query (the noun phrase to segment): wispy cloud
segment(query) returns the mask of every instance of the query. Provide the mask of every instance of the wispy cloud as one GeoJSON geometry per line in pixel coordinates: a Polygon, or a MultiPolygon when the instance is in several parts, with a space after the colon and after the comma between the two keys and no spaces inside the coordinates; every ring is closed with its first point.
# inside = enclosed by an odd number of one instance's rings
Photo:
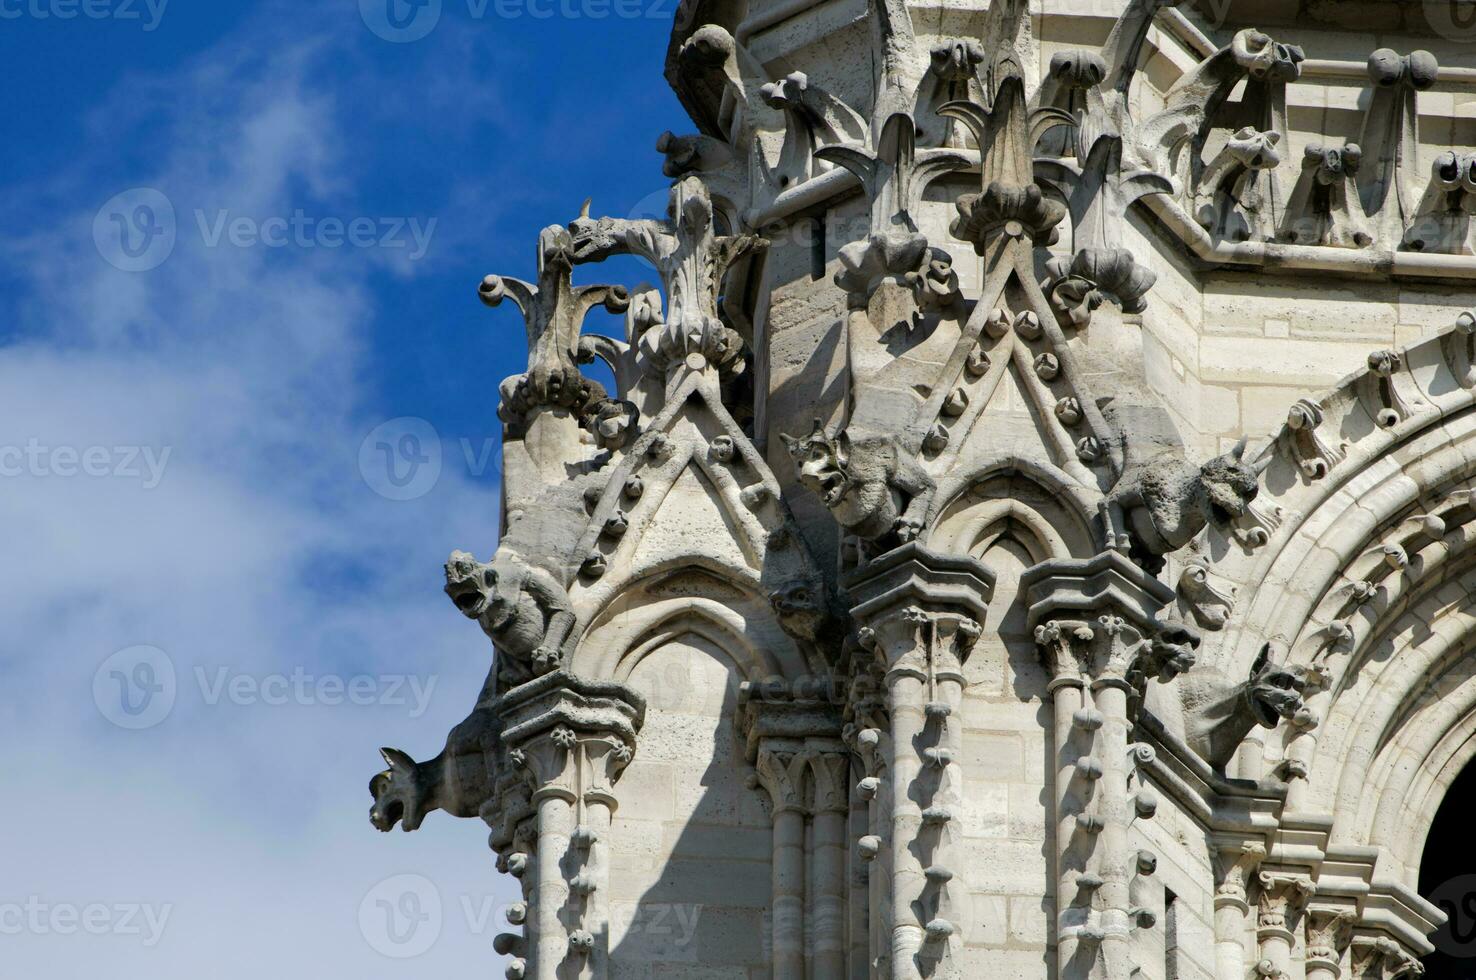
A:
{"type": "Polygon", "coordinates": [[[305,38],[301,20],[288,27],[278,9],[171,75],[137,79],[104,99],[91,124],[98,147],[150,145],[147,155],[92,154],[29,193],[27,228],[8,250],[9,277],[22,287],[0,356],[0,446],[18,449],[19,471],[0,479],[0,520],[8,540],[0,580],[7,602],[0,661],[12,693],[1,710],[13,739],[1,833],[10,842],[0,900],[6,966],[18,975],[143,977],[405,976],[405,966],[376,952],[359,927],[360,901],[391,871],[426,875],[443,899],[442,936],[413,969],[492,968],[491,936],[506,924],[481,913],[509,887],[496,881],[491,860],[467,862],[486,835],[475,822],[432,821],[432,832],[382,839],[367,827],[367,783],[381,739],[426,757],[469,708],[491,651],[439,594],[438,564],[454,545],[488,550],[495,539],[496,492],[448,464],[431,492],[407,502],[385,499],[360,469],[359,444],[377,423],[363,365],[379,280],[418,273],[400,253],[369,246],[209,246],[193,227],[197,208],[246,216],[386,217],[353,210],[360,180],[351,71],[334,73],[335,59],[352,57],[331,35],[305,38]],[[176,242],[166,261],[141,274],[107,263],[93,239],[94,212],[110,195],[143,185],[165,194],[176,210],[176,242]],[[117,727],[94,702],[95,671],[113,653],[141,644],[161,651],[175,677],[174,707],[160,723],[139,732],[117,727]],[[367,704],[324,692],[322,677],[369,683],[367,704]],[[401,702],[386,694],[390,675],[412,675],[426,698],[401,702]],[[119,925],[129,904],[137,924],[164,917],[156,943],[119,925]],[[11,935],[12,907],[28,921],[11,935]],[[65,927],[89,916],[100,928],[65,927]]]}

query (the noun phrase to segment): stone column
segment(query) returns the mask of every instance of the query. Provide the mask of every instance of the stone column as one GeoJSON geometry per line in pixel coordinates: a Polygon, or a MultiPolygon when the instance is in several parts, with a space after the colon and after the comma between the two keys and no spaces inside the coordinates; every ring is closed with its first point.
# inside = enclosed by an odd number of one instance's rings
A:
{"type": "Polygon", "coordinates": [[[1151,819],[1157,808],[1157,796],[1143,784],[1140,769],[1154,761],[1151,747],[1130,742],[1131,710],[1140,686],[1155,676],[1165,680],[1178,668],[1157,645],[1157,612],[1173,600],[1173,592],[1116,552],[1105,552],[1085,561],[1055,561],[1033,567],[1021,579],[1021,592],[1029,603],[1028,619],[1052,677],[1050,688],[1054,716],[1056,863],[1056,934],[1058,973],[1061,980],[1126,980],[1135,972],[1130,953],[1132,929],[1152,925],[1154,915],[1133,903],[1133,878],[1151,872],[1156,856],[1130,846],[1133,821],[1151,819]]]}
{"type": "Polygon", "coordinates": [[[1236,837],[1217,839],[1214,844],[1215,875],[1214,918],[1216,976],[1245,976],[1245,946],[1250,908],[1248,897],[1249,880],[1267,851],[1263,842],[1236,837]]]}
{"type": "Polygon", "coordinates": [[[847,789],[849,758],[843,741],[839,695],[826,679],[798,678],[788,682],[746,683],[740,689],[735,722],[755,771],[752,784],[763,789],[770,801],[772,821],[772,892],[770,928],[772,975],[777,980],[806,980],[807,976],[842,979],[845,972],[845,842],[849,799],[847,789]]]}
{"type": "MultiPolygon", "coordinates": [[[[583,681],[559,671],[515,688],[500,700],[499,712],[504,724],[500,742],[509,766],[523,773],[533,816],[520,825],[518,835],[531,830],[531,861],[517,853],[508,858],[510,870],[516,857],[520,877],[534,876],[526,909],[519,912],[529,933],[522,941],[506,943],[521,950],[526,959],[514,964],[517,974],[535,980],[566,980],[571,977],[599,980],[608,976],[608,876],[607,837],[616,801],[614,785],[633,756],[636,736],[644,717],[644,703],[636,692],[616,683],[583,681]]],[[[497,799],[482,816],[496,828],[497,799]]]]}
{"type": "Polygon", "coordinates": [[[1257,971],[1262,977],[1289,977],[1291,969],[1291,953],[1294,936],[1292,928],[1298,922],[1303,908],[1315,892],[1315,885],[1307,874],[1291,874],[1262,870],[1257,877],[1259,884],[1257,931],[1260,954],[1257,971]]]}
{"type": "Polygon", "coordinates": [[[879,937],[893,980],[959,977],[963,928],[968,920],[966,883],[953,880],[961,871],[959,848],[962,790],[960,707],[964,688],[962,665],[979,633],[993,586],[993,575],[976,560],[934,554],[913,542],[880,557],[849,576],[845,586],[858,603],[853,610],[862,649],[872,655],[866,671],[881,678],[882,714],[890,728],[889,737],[874,742],[888,751],[883,764],[889,776],[888,810],[880,820],[888,839],[864,841],[863,846],[886,847],[890,865],[877,902],[888,909],[888,936],[879,937]]]}
{"type": "Polygon", "coordinates": [[[772,806],[772,863],[771,954],[774,980],[805,980],[804,912],[805,872],[805,784],[809,761],[802,752],[760,749],[755,765],[759,782],[768,795],[772,806]]]}
{"type": "Polygon", "coordinates": [[[1351,938],[1351,927],[1357,916],[1352,909],[1342,908],[1310,907],[1304,915],[1305,933],[1305,968],[1306,980],[1341,980],[1343,955],[1351,938]]]}
{"type": "Polygon", "coordinates": [[[814,750],[808,754],[812,784],[813,841],[809,891],[812,898],[812,933],[810,945],[813,952],[812,980],[844,980],[846,969],[846,865],[847,819],[849,815],[849,759],[844,752],[814,750]]]}

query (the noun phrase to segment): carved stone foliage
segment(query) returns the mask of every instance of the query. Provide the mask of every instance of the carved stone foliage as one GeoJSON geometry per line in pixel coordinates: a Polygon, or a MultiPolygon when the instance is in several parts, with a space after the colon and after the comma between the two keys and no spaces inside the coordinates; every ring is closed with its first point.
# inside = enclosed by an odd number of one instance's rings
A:
{"type": "Polygon", "coordinates": [[[741,335],[725,323],[718,304],[729,268],[741,258],[768,247],[764,240],[753,235],[719,236],[715,230],[712,197],[702,180],[692,176],[681,178],[672,186],[666,220],[590,218],[587,209],[569,225],[574,263],[598,261],[615,254],[635,254],[652,263],[660,273],[667,297],[665,321],[650,326],[640,337],[644,353],[656,367],[669,373],[682,366],[700,370],[710,365],[723,374],[736,374],[744,369],[745,344],[741,335]]]}
{"type": "Polygon", "coordinates": [[[602,387],[582,375],[577,366],[581,326],[586,314],[600,304],[612,312],[624,312],[630,300],[624,287],[615,286],[572,286],[570,278],[575,255],[574,244],[567,230],[553,225],[541,231],[539,242],[539,274],[537,284],[489,274],[478,289],[483,303],[494,308],[510,297],[524,314],[529,350],[527,373],[508,379],[501,387],[500,417],[521,432],[533,412],[543,408],[566,408],[582,418],[607,396],[602,387]]]}

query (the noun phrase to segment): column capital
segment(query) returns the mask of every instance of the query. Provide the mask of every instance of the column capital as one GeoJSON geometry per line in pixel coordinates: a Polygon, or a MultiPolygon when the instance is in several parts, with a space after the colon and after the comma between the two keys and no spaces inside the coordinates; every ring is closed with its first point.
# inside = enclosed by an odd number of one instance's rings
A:
{"type": "Polygon", "coordinates": [[[1232,907],[1244,912],[1249,911],[1248,888],[1251,876],[1267,854],[1266,846],[1261,840],[1236,837],[1221,837],[1212,842],[1212,851],[1216,882],[1214,904],[1215,908],[1232,907]]]}
{"type": "Polygon", "coordinates": [[[1259,937],[1280,936],[1290,942],[1292,938],[1288,923],[1296,917],[1316,893],[1316,887],[1310,876],[1304,873],[1291,873],[1267,870],[1260,870],[1257,875],[1259,890],[1257,902],[1257,929],[1259,937]]]}
{"type": "MultiPolygon", "coordinates": [[[[570,801],[599,802],[615,807],[613,787],[634,754],[645,711],[644,699],[633,688],[614,682],[585,680],[558,670],[514,688],[496,700],[492,706],[502,724],[499,741],[508,762],[525,775],[534,802],[551,795],[570,801]]],[[[496,817],[483,814],[490,824],[496,817]]]]}
{"type": "Polygon", "coordinates": [[[939,651],[960,661],[966,657],[986,618],[995,583],[994,572],[974,558],[934,553],[914,541],[884,554],[846,576],[843,584],[855,603],[850,612],[860,631],[862,643],[884,659],[889,670],[899,661],[907,661],[905,669],[918,669],[915,661],[931,632],[939,651]]]}
{"type": "Polygon", "coordinates": [[[1319,966],[1332,974],[1334,978],[1340,976],[1342,955],[1350,943],[1352,926],[1358,917],[1352,908],[1310,905],[1304,914],[1306,960],[1308,967],[1319,966]]]}
{"type": "Polygon", "coordinates": [[[1185,626],[1160,620],[1157,615],[1176,598],[1173,591],[1116,551],[1105,551],[1086,560],[1052,560],[1032,567],[1022,574],[1020,588],[1027,604],[1027,620],[1053,678],[1053,686],[1083,684],[1128,686],[1136,675],[1157,676],[1165,680],[1190,667],[1200,638],[1185,626]]]}

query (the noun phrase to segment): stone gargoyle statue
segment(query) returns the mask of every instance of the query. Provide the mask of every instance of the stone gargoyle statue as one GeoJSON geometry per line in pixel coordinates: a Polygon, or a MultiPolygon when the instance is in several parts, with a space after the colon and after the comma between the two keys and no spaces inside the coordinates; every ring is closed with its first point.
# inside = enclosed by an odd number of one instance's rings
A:
{"type": "Polygon", "coordinates": [[[809,436],[801,438],[780,434],[795,464],[800,482],[816,495],[846,531],[870,542],[894,535],[901,543],[913,540],[921,530],[936,485],[916,461],[907,456],[895,437],[888,435],[867,436],[853,440],[844,430],[830,437],[818,418],[809,436]]]}
{"type": "Polygon", "coordinates": [[[477,621],[495,644],[504,687],[556,670],[562,663],[575,617],[566,589],[548,570],[531,565],[506,546],[498,548],[490,563],[478,562],[469,552],[454,551],[445,566],[445,592],[464,615],[477,621]]]}
{"type": "Polygon", "coordinates": [[[485,754],[491,750],[492,726],[479,708],[467,719],[453,729],[442,752],[426,763],[417,763],[405,752],[392,748],[382,748],[381,753],[388,767],[371,779],[369,788],[374,800],[370,812],[371,823],[382,832],[388,832],[399,822],[405,832],[417,830],[427,814],[439,809],[458,817],[474,817],[493,791],[485,754]]]}
{"type": "Polygon", "coordinates": [[[1282,720],[1307,720],[1304,695],[1309,682],[1306,673],[1301,667],[1287,667],[1271,662],[1271,645],[1267,643],[1257,658],[1246,679],[1237,679],[1212,665],[1197,666],[1183,673],[1172,688],[1177,698],[1185,741],[1199,756],[1221,772],[1254,727],[1274,728],[1282,720]]]}
{"type": "Polygon", "coordinates": [[[1211,522],[1225,528],[1244,516],[1258,492],[1257,470],[1243,460],[1246,441],[1244,437],[1230,451],[1196,466],[1179,449],[1165,448],[1135,461],[1128,451],[1123,473],[1100,505],[1107,545],[1130,554],[1152,573],[1163,566],[1162,556],[1185,546],[1211,522]]]}

